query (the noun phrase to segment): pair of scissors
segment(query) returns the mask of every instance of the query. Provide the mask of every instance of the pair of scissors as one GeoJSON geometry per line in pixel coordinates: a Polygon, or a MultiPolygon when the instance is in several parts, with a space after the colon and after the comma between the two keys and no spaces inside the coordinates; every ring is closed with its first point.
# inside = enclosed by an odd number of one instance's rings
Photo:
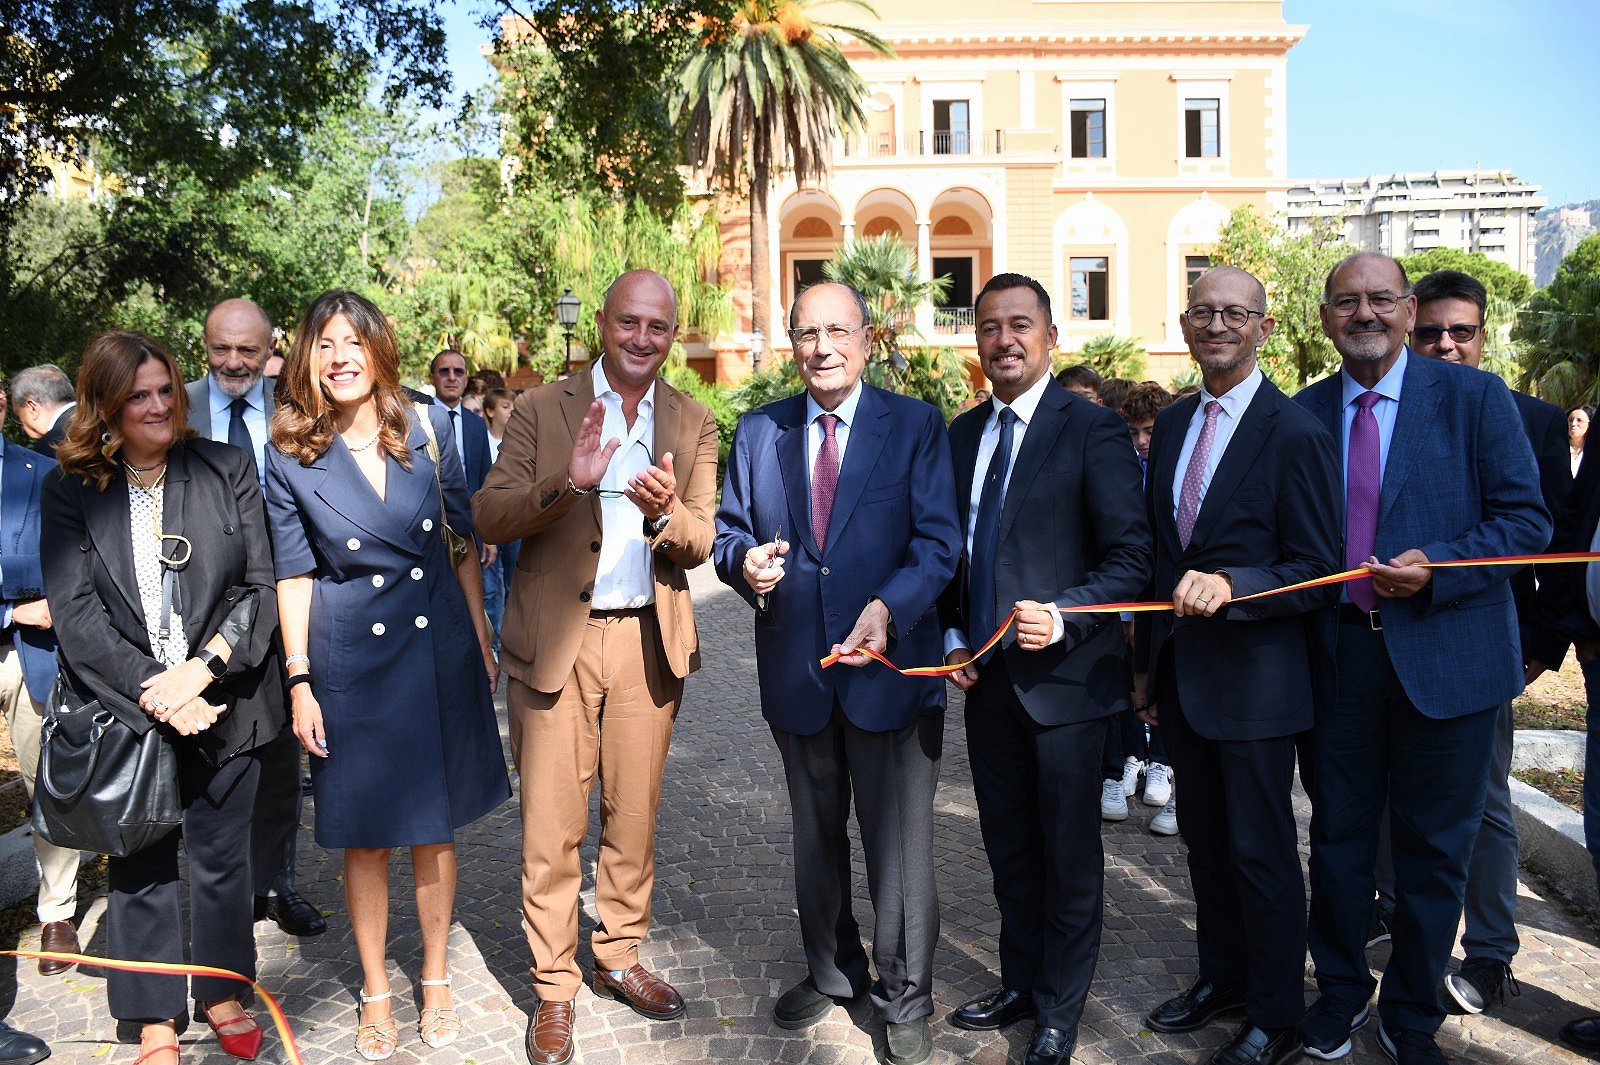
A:
{"type": "MultiPolygon", "coordinates": [[[[774,534],[771,541],[774,547],[774,558],[776,558],[776,547],[782,543],[783,528],[780,524],[774,534]]],[[[756,600],[759,609],[763,610],[767,609],[768,596],[765,592],[757,595],[756,600]]]]}

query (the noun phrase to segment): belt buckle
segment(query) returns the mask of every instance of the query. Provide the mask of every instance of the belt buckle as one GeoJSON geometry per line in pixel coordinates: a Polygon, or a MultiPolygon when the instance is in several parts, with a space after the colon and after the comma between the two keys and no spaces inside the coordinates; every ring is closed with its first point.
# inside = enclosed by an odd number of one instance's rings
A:
{"type": "Polygon", "coordinates": [[[1379,609],[1375,608],[1365,612],[1370,630],[1377,632],[1382,632],[1381,618],[1379,609]]]}

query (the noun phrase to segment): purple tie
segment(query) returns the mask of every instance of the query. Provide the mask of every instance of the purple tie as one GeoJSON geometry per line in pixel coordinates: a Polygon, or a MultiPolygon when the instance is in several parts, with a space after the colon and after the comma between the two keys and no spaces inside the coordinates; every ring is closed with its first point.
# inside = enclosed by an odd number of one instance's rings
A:
{"type": "Polygon", "coordinates": [[[1182,482],[1177,518],[1177,523],[1181,548],[1186,550],[1189,546],[1201,501],[1205,471],[1215,439],[1217,420],[1222,408],[1217,400],[1209,400],[1205,407],[1205,420],[1198,437],[1182,482]]]}
{"type": "MultiPolygon", "coordinates": [[[[1376,392],[1366,391],[1357,398],[1357,409],[1349,433],[1346,479],[1347,483],[1345,550],[1345,569],[1357,569],[1374,554],[1382,478],[1379,429],[1372,408],[1381,396],[1376,392]]],[[[1364,611],[1373,611],[1377,606],[1377,598],[1369,577],[1349,582],[1346,587],[1350,601],[1364,611]]]]}
{"type": "Polygon", "coordinates": [[[819,552],[824,550],[836,492],[840,463],[836,435],[837,415],[824,414],[819,417],[824,436],[815,461],[811,485],[811,515],[814,537],[819,552]]]}

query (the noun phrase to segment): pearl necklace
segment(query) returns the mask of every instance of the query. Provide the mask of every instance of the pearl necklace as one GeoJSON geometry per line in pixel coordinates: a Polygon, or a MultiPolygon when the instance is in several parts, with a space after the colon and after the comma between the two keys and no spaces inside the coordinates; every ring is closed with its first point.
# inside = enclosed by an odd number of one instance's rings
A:
{"type": "Polygon", "coordinates": [[[382,429],[381,424],[379,429],[366,441],[358,445],[353,445],[346,441],[348,450],[353,454],[364,451],[372,447],[378,440],[381,435],[382,429]]]}

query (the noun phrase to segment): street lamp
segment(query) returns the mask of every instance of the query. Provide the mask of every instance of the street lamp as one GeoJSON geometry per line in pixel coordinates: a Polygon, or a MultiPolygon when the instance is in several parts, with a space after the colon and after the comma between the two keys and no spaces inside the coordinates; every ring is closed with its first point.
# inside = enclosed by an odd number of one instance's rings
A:
{"type": "Polygon", "coordinates": [[[750,349],[752,358],[753,368],[756,372],[760,372],[762,365],[762,357],[765,346],[765,337],[762,329],[756,328],[750,336],[750,349]]]}
{"type": "Polygon", "coordinates": [[[558,322],[563,330],[566,345],[565,360],[565,373],[570,375],[572,371],[571,358],[571,349],[572,331],[578,323],[581,305],[581,300],[574,295],[570,286],[565,286],[563,295],[556,300],[556,314],[558,322]]]}

